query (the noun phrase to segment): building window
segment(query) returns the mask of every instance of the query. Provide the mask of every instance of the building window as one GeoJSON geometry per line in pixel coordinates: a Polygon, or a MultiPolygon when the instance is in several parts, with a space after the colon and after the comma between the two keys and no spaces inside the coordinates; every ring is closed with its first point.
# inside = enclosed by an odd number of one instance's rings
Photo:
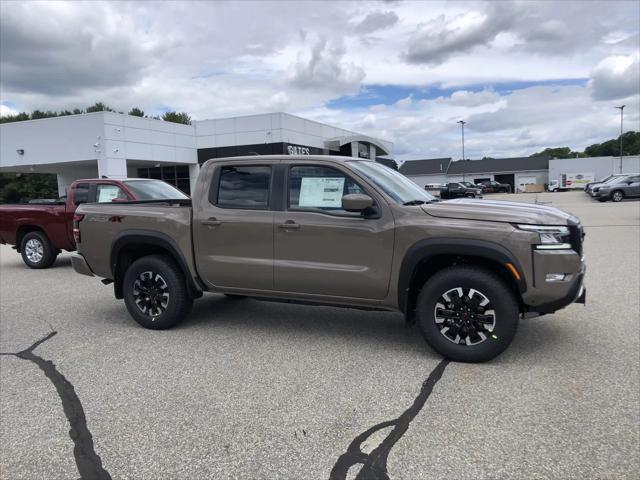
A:
{"type": "Polygon", "coordinates": [[[190,193],[189,165],[180,165],[178,166],[169,166],[145,168],[138,168],[138,178],[149,178],[162,180],[177,188],[189,196],[190,193]]]}

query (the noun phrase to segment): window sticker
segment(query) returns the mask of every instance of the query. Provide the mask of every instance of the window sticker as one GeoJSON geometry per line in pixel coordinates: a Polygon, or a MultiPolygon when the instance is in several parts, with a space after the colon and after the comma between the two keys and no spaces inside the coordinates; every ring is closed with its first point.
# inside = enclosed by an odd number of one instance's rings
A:
{"type": "Polygon", "coordinates": [[[113,199],[118,197],[119,193],[119,188],[115,186],[101,186],[99,191],[99,195],[98,202],[99,203],[111,202],[113,199]]]}
{"type": "Polygon", "coordinates": [[[301,181],[301,185],[298,206],[303,207],[319,207],[342,208],[342,199],[345,181],[345,177],[304,177],[301,181]]]}

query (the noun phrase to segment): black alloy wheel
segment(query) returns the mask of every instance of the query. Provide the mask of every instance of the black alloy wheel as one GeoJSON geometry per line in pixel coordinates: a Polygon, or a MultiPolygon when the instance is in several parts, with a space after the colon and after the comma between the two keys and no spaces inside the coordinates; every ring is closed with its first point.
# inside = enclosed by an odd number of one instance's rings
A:
{"type": "Polygon", "coordinates": [[[142,313],[147,315],[153,319],[165,312],[168,307],[171,298],[166,280],[158,273],[151,271],[146,271],[139,274],[138,278],[135,280],[134,285],[133,295],[135,299],[135,303],[142,313]]]}
{"type": "Polygon", "coordinates": [[[416,315],[418,324],[427,343],[440,354],[454,361],[469,362],[482,362],[492,359],[504,351],[512,341],[517,330],[520,311],[518,301],[513,288],[497,274],[480,266],[472,265],[459,265],[444,269],[434,274],[424,285],[418,296],[416,304],[416,315]]]}
{"type": "Polygon", "coordinates": [[[157,330],[170,328],[178,323],[187,316],[191,309],[193,300],[188,291],[184,274],[172,259],[163,255],[151,255],[137,259],[131,264],[124,275],[123,284],[124,302],[131,316],[142,326],[146,328],[157,330]]]}
{"type": "Polygon", "coordinates": [[[496,314],[490,301],[483,293],[472,288],[455,287],[443,293],[436,304],[434,310],[434,316],[435,322],[442,335],[448,340],[458,345],[476,345],[485,341],[491,336],[496,325],[496,314]]]}

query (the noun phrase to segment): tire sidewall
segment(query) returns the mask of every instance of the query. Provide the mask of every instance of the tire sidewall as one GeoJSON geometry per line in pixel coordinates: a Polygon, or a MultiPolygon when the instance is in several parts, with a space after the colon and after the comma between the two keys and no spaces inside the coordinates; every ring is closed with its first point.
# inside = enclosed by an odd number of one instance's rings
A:
{"type": "Polygon", "coordinates": [[[54,262],[57,256],[48,238],[43,232],[36,231],[26,233],[21,242],[20,248],[22,259],[27,266],[33,269],[42,269],[50,267],[54,262]],[[42,259],[38,262],[33,262],[26,256],[26,245],[29,240],[37,240],[42,245],[43,251],[42,259]]]}
{"type": "Polygon", "coordinates": [[[617,190],[611,193],[611,200],[614,202],[620,202],[624,198],[624,194],[622,191],[618,190],[617,190]],[[617,200],[616,198],[616,194],[620,193],[620,196],[617,200]]]}
{"type": "Polygon", "coordinates": [[[425,339],[435,350],[444,356],[456,361],[469,362],[480,362],[490,360],[504,351],[514,338],[518,323],[519,315],[518,305],[513,293],[500,278],[488,271],[471,267],[453,267],[437,273],[425,284],[418,298],[417,305],[417,316],[419,325],[425,339]],[[434,314],[435,306],[441,295],[447,291],[460,286],[464,289],[473,288],[487,297],[496,313],[496,325],[493,332],[486,340],[479,344],[470,346],[466,345],[456,345],[442,335],[436,323],[434,314]]]}
{"type": "Polygon", "coordinates": [[[167,257],[155,255],[141,258],[132,263],[126,272],[123,281],[123,295],[126,307],[132,317],[143,327],[156,330],[167,329],[179,323],[188,313],[191,307],[192,300],[188,294],[184,277],[176,265],[167,257]],[[156,317],[151,317],[142,312],[138,307],[133,292],[134,282],[139,278],[140,274],[150,270],[154,275],[159,274],[167,284],[170,297],[166,310],[156,317]]]}

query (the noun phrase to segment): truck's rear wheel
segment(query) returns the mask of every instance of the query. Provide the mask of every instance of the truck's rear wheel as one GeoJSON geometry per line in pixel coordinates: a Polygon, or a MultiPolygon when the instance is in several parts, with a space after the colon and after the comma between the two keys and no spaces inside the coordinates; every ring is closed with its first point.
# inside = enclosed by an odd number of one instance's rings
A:
{"type": "Polygon", "coordinates": [[[21,256],[25,264],[29,267],[35,269],[40,269],[49,268],[55,261],[58,254],[51,244],[47,236],[43,232],[37,231],[33,231],[26,234],[23,238],[20,247],[21,256]]]}
{"type": "Polygon", "coordinates": [[[188,293],[184,276],[180,270],[170,258],[160,255],[152,255],[138,259],[132,263],[125,273],[123,284],[124,299],[127,309],[132,317],[143,327],[156,330],[169,328],[177,324],[190,312],[193,300],[188,293]]]}
{"type": "Polygon", "coordinates": [[[492,359],[504,351],[514,338],[518,323],[519,311],[517,302],[512,291],[499,277],[484,269],[467,266],[459,266],[445,269],[435,274],[424,286],[418,297],[417,304],[417,317],[420,328],[427,343],[439,353],[452,360],[466,362],[482,362],[492,359]]]}

